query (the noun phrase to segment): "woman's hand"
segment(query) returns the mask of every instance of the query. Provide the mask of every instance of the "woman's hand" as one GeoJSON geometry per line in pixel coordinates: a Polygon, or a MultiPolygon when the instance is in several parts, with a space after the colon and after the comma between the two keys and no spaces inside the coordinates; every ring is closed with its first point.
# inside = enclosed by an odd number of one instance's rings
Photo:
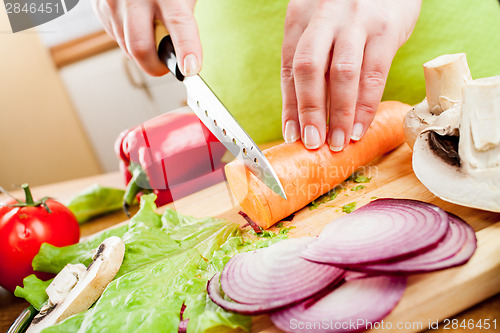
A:
{"type": "Polygon", "coordinates": [[[107,33],[113,37],[124,51],[146,72],[151,75],[160,76],[167,73],[168,69],[158,58],[154,34],[154,20],[158,19],[165,24],[172,38],[179,62],[180,69],[185,76],[196,75],[201,70],[202,60],[202,49],[198,30],[193,11],[196,0],[92,0],[92,4],[97,15],[100,19],[107,33]]]}
{"type": "Polygon", "coordinates": [[[326,140],[332,151],[341,151],[351,139],[357,141],[363,136],[373,119],[384,90],[386,80],[392,60],[398,49],[409,37],[417,20],[420,9],[421,0],[290,0],[287,10],[282,53],[281,81],[283,101],[283,135],[287,143],[301,138],[307,148],[312,149],[320,147],[326,140]],[[329,119],[329,128],[327,134],[327,119],[329,119]]]}

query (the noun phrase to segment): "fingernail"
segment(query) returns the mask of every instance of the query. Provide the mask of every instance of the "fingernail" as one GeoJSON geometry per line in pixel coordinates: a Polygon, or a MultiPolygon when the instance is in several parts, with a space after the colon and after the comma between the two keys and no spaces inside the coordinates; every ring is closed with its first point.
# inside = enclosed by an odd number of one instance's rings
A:
{"type": "Polygon", "coordinates": [[[356,141],[360,140],[363,132],[363,125],[360,123],[355,123],[353,126],[352,130],[351,139],[355,141],[356,141]]]}
{"type": "Polygon", "coordinates": [[[330,144],[330,149],[335,152],[338,152],[343,150],[344,146],[345,136],[344,132],[340,129],[334,129],[331,135],[330,144]]]}
{"type": "Polygon", "coordinates": [[[187,76],[192,76],[197,75],[199,71],[197,59],[195,55],[193,54],[189,54],[185,56],[184,61],[184,75],[187,76]]]}
{"type": "Polygon", "coordinates": [[[297,121],[293,120],[288,120],[285,125],[284,138],[286,143],[292,143],[298,140],[300,136],[300,132],[299,127],[297,121]]]}
{"type": "Polygon", "coordinates": [[[304,129],[304,144],[307,149],[318,149],[321,143],[321,140],[318,129],[313,125],[306,125],[304,129]]]}

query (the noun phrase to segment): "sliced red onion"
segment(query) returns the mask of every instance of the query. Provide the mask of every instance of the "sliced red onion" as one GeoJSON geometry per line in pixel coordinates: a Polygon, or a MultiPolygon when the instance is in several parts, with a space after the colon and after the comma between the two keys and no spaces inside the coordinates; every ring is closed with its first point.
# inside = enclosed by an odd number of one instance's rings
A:
{"type": "Polygon", "coordinates": [[[379,321],[392,311],[404,293],[406,282],[406,277],[377,276],[348,281],[325,296],[311,304],[311,300],[306,300],[298,304],[270,314],[271,319],[275,326],[286,332],[313,332],[317,333],[336,332],[350,332],[367,330],[375,323],[379,321]]]}
{"type": "Polygon", "coordinates": [[[449,219],[450,227],[445,237],[439,242],[437,246],[430,250],[421,254],[403,260],[383,263],[354,266],[348,268],[364,272],[388,274],[401,273],[417,273],[434,271],[456,266],[463,264],[468,261],[476,249],[477,243],[474,230],[464,221],[455,215],[449,214],[449,219]]]}
{"type": "Polygon", "coordinates": [[[247,304],[235,302],[225,299],[221,292],[220,282],[219,281],[220,277],[220,273],[216,273],[211,279],[208,284],[207,289],[208,294],[212,301],[219,306],[227,311],[231,311],[246,315],[253,315],[268,314],[268,313],[285,307],[291,304],[288,299],[283,299],[271,302],[264,303],[258,304],[247,304]]]}
{"type": "Polygon", "coordinates": [[[434,247],[446,235],[449,226],[447,213],[438,207],[427,203],[412,200],[400,199],[378,199],[350,214],[336,220],[326,226],[317,239],[309,245],[302,255],[306,259],[317,262],[343,266],[382,262],[410,257],[434,247]]]}
{"type": "Polygon", "coordinates": [[[239,254],[232,258],[226,265],[221,275],[220,283],[225,294],[234,301],[247,304],[261,304],[284,300],[290,304],[297,302],[323,289],[328,285],[337,280],[344,274],[342,269],[329,265],[313,263],[300,257],[300,254],[313,239],[305,237],[296,239],[287,239],[274,244],[269,247],[255,251],[239,254]]]}
{"type": "Polygon", "coordinates": [[[343,277],[345,281],[349,281],[359,279],[361,279],[373,276],[374,274],[369,273],[360,271],[355,271],[347,270],[344,275],[344,277],[343,277]]]}
{"type": "Polygon", "coordinates": [[[418,201],[402,199],[379,199],[328,225],[317,238],[287,239],[264,249],[236,255],[226,265],[222,273],[218,273],[208,282],[207,291],[212,300],[226,310],[248,315],[270,314],[272,321],[278,328],[287,332],[344,332],[363,331],[371,328],[394,308],[402,296],[406,285],[406,277],[395,275],[431,271],[463,264],[469,260],[477,246],[474,230],[459,217],[447,213],[434,205],[418,201]],[[343,270],[335,265],[351,270],[343,270]]]}
{"type": "Polygon", "coordinates": [[[187,327],[189,320],[190,319],[183,319],[185,320],[181,320],[178,327],[178,333],[186,333],[187,331],[187,327]]]}
{"type": "Polygon", "coordinates": [[[238,214],[239,214],[244,218],[257,234],[262,233],[262,229],[245,213],[243,211],[239,211],[238,214]]]}
{"type": "MultiPolygon", "coordinates": [[[[325,268],[318,266],[312,266],[311,269],[293,277],[287,276],[285,280],[282,272],[293,269],[293,267],[274,266],[274,268],[262,263],[260,256],[252,255],[234,257],[230,267],[223,273],[230,278],[221,281],[224,291],[232,298],[238,301],[246,303],[258,303],[268,298],[272,291],[272,296],[277,299],[279,295],[284,294],[291,295],[290,291],[297,292],[301,292],[301,289],[297,290],[298,287],[307,288],[311,280],[319,276],[329,281],[328,275],[325,275],[325,268]],[[274,289],[270,291],[265,287],[263,288],[262,278],[266,278],[264,286],[270,282],[274,289]],[[239,285],[244,283],[244,287],[239,285]]],[[[290,261],[292,265],[294,261],[290,261]]]]}
{"type": "Polygon", "coordinates": [[[189,320],[190,319],[184,319],[184,313],[186,308],[186,304],[182,304],[180,312],[180,320],[178,328],[178,333],[186,333],[189,320]]]}

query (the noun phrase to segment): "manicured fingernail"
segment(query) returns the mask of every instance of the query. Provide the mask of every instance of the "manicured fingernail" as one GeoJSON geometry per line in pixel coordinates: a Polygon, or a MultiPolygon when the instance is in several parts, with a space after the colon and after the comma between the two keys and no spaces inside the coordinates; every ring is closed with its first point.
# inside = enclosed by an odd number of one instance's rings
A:
{"type": "Polygon", "coordinates": [[[286,143],[292,143],[298,140],[300,136],[300,132],[299,127],[297,121],[293,120],[288,120],[285,125],[284,138],[286,143]]]}
{"type": "Polygon", "coordinates": [[[355,123],[353,126],[352,130],[351,139],[355,141],[356,141],[360,140],[363,132],[363,125],[360,123],[355,123]]]}
{"type": "Polygon", "coordinates": [[[197,74],[198,74],[199,70],[198,63],[196,56],[193,54],[189,54],[185,56],[183,65],[184,71],[184,75],[187,76],[193,76],[197,74]]]}
{"type": "Polygon", "coordinates": [[[344,132],[340,129],[334,129],[331,135],[330,142],[330,149],[335,152],[339,152],[339,151],[343,150],[344,146],[345,136],[344,132]]]}
{"type": "Polygon", "coordinates": [[[321,143],[321,140],[318,129],[313,125],[306,125],[304,129],[304,144],[307,149],[318,149],[321,143]]]}

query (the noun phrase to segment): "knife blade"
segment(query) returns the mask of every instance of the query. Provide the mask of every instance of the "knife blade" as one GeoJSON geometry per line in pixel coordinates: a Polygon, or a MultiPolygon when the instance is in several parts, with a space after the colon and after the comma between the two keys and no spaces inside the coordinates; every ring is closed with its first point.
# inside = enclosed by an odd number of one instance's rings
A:
{"type": "MultiPolygon", "coordinates": [[[[183,82],[186,87],[188,96],[188,105],[203,123],[226,148],[238,159],[243,162],[250,172],[254,175],[268,187],[283,198],[287,199],[285,192],[281,183],[270,163],[252,139],[239,124],[206,83],[199,75],[185,77],[179,69],[171,37],[166,33],[166,28],[160,27],[165,31],[159,33],[157,28],[156,34],[159,59],[167,65],[169,70],[179,81],[183,82]],[[163,35],[160,39],[157,34],[163,35]]],[[[158,26],[158,22],[154,23],[158,26]]]]}

